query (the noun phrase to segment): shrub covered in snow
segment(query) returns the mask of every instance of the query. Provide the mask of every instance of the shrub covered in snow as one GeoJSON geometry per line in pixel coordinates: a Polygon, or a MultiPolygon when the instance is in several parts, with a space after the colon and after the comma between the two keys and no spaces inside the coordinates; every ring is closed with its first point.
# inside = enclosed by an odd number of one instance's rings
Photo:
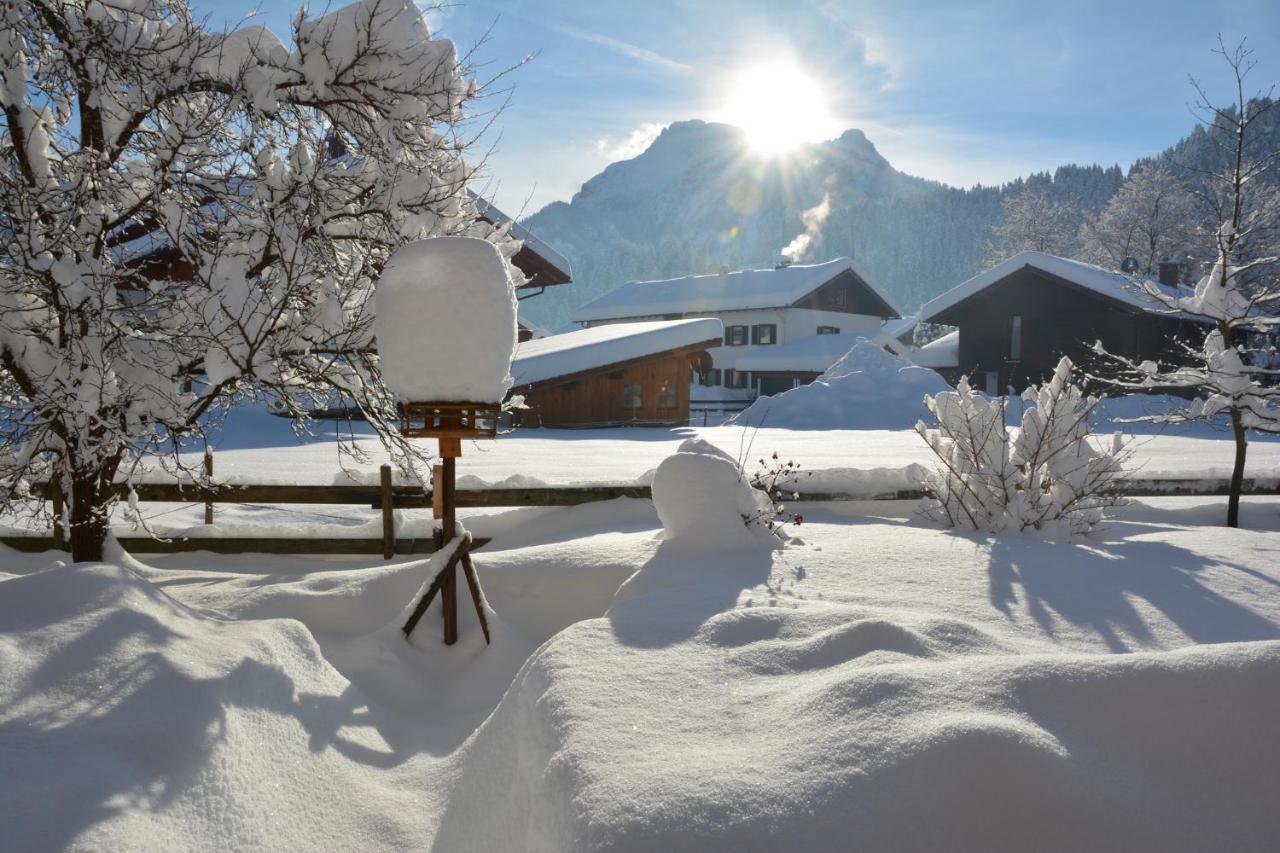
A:
{"type": "Polygon", "coordinates": [[[920,395],[940,393],[949,387],[939,374],[930,369],[914,366],[866,340],[860,340],[854,347],[813,382],[773,396],[760,398],[731,421],[736,424],[797,429],[907,429],[921,416],[920,395]]]}
{"type": "Polygon", "coordinates": [[[1101,519],[1104,508],[1114,503],[1122,451],[1118,435],[1105,450],[1094,445],[1090,416],[1099,398],[1086,396],[1072,380],[1074,365],[1063,356],[1048,384],[1026,388],[1021,398],[1028,403],[1018,433],[1012,438],[1005,424],[1004,398],[989,398],[973,390],[964,378],[955,390],[925,398],[925,405],[938,420],[939,428],[931,431],[921,420],[915,428],[938,458],[938,467],[925,480],[932,498],[926,512],[954,526],[990,532],[1035,530],[1086,533],[1101,519]]]}
{"type": "Polygon", "coordinates": [[[700,439],[691,439],[681,444],[677,453],[664,460],[656,469],[652,485],[653,501],[667,541],[691,547],[710,550],[741,546],[754,537],[769,535],[775,507],[767,494],[753,487],[744,476],[738,463],[722,450],[700,439]]]}

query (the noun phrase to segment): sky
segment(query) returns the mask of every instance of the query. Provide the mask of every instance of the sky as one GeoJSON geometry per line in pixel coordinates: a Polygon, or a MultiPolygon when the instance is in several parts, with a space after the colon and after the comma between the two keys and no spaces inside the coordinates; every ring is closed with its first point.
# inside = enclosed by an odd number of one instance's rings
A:
{"type": "MultiPolygon", "coordinates": [[[[779,128],[807,120],[787,112],[787,104],[818,97],[826,114],[801,128],[815,139],[837,137],[842,129],[861,128],[895,168],[958,186],[994,184],[1066,163],[1130,164],[1136,158],[1156,153],[1188,132],[1194,121],[1188,75],[1195,75],[1216,95],[1228,95],[1225,64],[1211,54],[1220,32],[1230,46],[1246,36],[1259,62],[1250,80],[1260,89],[1280,80],[1280,4],[1272,0],[1111,0],[869,3],[858,0],[626,0],[450,0],[451,5],[427,11],[434,33],[454,40],[492,96],[478,103],[481,110],[501,109],[476,152],[486,156],[484,191],[511,215],[524,216],[555,200],[566,200],[609,163],[637,155],[666,124],[684,119],[737,120],[747,104],[779,128]],[[769,83],[798,70],[804,76],[784,91],[769,83]]],[[[252,13],[283,36],[297,3],[280,0],[194,0],[195,9],[219,25],[252,13]]]]}

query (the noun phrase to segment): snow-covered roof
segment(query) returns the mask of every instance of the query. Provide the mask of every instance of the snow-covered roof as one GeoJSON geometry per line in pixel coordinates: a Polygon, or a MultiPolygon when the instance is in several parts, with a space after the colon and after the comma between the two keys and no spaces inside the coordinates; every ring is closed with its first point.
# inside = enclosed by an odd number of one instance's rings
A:
{"type": "Polygon", "coordinates": [[[629,282],[578,308],[573,317],[575,321],[583,322],[699,312],[777,308],[790,306],[846,270],[851,271],[896,314],[891,303],[874,289],[848,258],[838,258],[824,263],[691,276],[666,280],[629,282]]]}
{"type": "Polygon", "coordinates": [[[493,225],[503,225],[510,223],[509,234],[524,244],[524,248],[535,253],[560,272],[566,282],[572,280],[572,270],[569,260],[543,241],[526,228],[478,194],[468,190],[480,216],[493,225]]]}
{"type": "Polygon", "coordinates": [[[742,371],[778,371],[823,372],[854,346],[858,339],[867,339],[867,334],[844,333],[810,336],[793,342],[772,347],[761,347],[734,359],[733,368],[742,371]]]}
{"type": "Polygon", "coordinates": [[[959,342],[960,330],[955,330],[916,349],[911,355],[912,360],[917,366],[933,368],[953,368],[959,365],[959,342]]]}
{"type": "MultiPolygon", "coordinates": [[[[1169,314],[1169,310],[1158,300],[1141,290],[1129,276],[1090,264],[1035,251],[1025,251],[975,276],[922,305],[920,316],[926,321],[933,321],[935,317],[1024,267],[1034,268],[1141,311],[1169,314]]],[[[1171,296],[1190,296],[1193,292],[1185,288],[1176,288],[1155,284],[1171,296]]]]}
{"type": "Polygon", "coordinates": [[[722,322],[714,317],[682,320],[611,324],[535,339],[518,344],[510,368],[517,387],[616,364],[680,348],[704,343],[723,338],[722,322]]]}

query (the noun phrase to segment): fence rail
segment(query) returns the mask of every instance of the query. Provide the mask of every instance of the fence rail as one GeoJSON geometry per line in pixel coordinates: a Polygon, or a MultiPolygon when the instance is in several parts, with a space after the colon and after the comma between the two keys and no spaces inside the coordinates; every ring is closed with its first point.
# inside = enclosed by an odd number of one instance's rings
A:
{"type": "MultiPolygon", "coordinates": [[[[211,523],[214,503],[259,504],[365,505],[382,511],[384,535],[378,538],[344,538],[180,536],[161,540],[144,535],[117,537],[126,550],[137,553],[171,553],[205,550],[217,553],[331,554],[406,554],[431,553],[436,546],[431,538],[397,538],[391,514],[394,509],[432,508],[432,493],[413,487],[388,485],[386,477],[382,485],[225,485],[210,487],[189,483],[142,483],[133,487],[140,501],[206,504],[206,523],[211,523]]],[[[457,507],[469,508],[567,506],[622,498],[652,499],[651,487],[638,485],[595,485],[473,489],[457,490],[457,507]]],[[[1227,478],[1128,478],[1117,493],[1125,497],[1185,496],[1224,496],[1230,490],[1227,478]]],[[[915,500],[926,497],[921,488],[881,492],[801,491],[788,503],[915,500]]],[[[42,551],[62,546],[50,535],[0,535],[0,543],[21,551],[42,551]]],[[[1244,495],[1280,495],[1280,478],[1245,478],[1244,495]]],[[[32,487],[34,496],[47,498],[55,497],[46,482],[32,487]]],[[[129,486],[120,484],[121,497],[128,493],[129,486]]],[[[479,539],[477,547],[489,540],[479,539]]]]}

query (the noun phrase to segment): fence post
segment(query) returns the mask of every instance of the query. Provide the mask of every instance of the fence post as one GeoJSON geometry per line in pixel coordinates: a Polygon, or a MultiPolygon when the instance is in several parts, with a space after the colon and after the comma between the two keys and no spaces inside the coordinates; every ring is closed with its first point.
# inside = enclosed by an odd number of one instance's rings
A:
{"type": "MultiPolygon", "coordinates": [[[[214,469],[212,448],[206,447],[204,454],[204,473],[207,480],[211,483],[214,469]]],[[[212,525],[214,521],[214,507],[212,499],[205,502],[204,513],[204,525],[212,525]]]]}
{"type": "Polygon", "coordinates": [[[391,559],[395,553],[395,537],[394,510],[392,497],[392,470],[390,464],[383,464],[380,469],[381,501],[383,537],[383,559],[391,559]]]}
{"type": "Polygon", "coordinates": [[[63,524],[63,519],[65,510],[60,476],[56,470],[50,480],[50,494],[52,505],[52,533],[53,547],[57,550],[66,550],[66,539],[63,524]]]}

